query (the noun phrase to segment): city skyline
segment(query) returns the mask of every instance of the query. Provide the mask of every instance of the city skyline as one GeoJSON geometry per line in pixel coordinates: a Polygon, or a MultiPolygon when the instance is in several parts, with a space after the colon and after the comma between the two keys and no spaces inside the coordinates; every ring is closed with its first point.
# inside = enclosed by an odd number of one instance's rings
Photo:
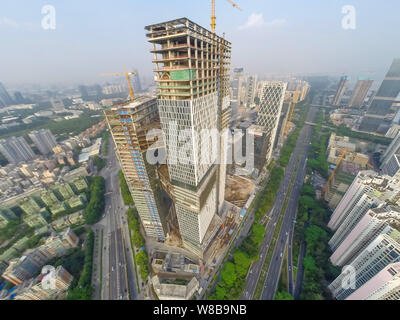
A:
{"type": "Polygon", "coordinates": [[[0,35],[7,45],[0,55],[5,65],[0,82],[0,300],[196,300],[243,301],[239,308],[247,308],[247,300],[400,300],[400,54],[396,40],[398,31],[395,9],[371,0],[349,4],[344,1],[281,1],[207,0],[194,2],[154,0],[148,3],[92,1],[50,4],[40,0],[20,8],[10,3],[0,5],[0,35]],[[18,82],[23,68],[26,81],[33,81],[35,85],[18,82]]]}
{"type": "MultiPolygon", "coordinates": [[[[123,67],[136,68],[144,78],[151,80],[151,63],[146,59],[148,48],[143,35],[144,26],[151,22],[166,21],[179,17],[187,17],[208,28],[210,21],[210,5],[208,1],[193,3],[175,0],[167,3],[159,1],[135,4],[120,3],[118,7],[106,2],[85,2],[69,1],[67,5],[59,3],[55,4],[57,25],[55,30],[42,30],[41,25],[43,0],[27,4],[22,8],[11,1],[0,3],[0,33],[9,46],[0,55],[0,59],[8,62],[2,71],[2,82],[9,86],[21,83],[59,84],[64,83],[85,84],[101,82],[100,73],[121,71],[123,67]],[[154,5],[160,9],[156,20],[152,14],[154,5]],[[21,56],[29,53],[29,59],[21,56]]],[[[391,41],[399,27],[394,8],[399,6],[398,1],[387,1],[383,4],[375,1],[354,2],[357,21],[356,30],[344,30],[340,24],[343,18],[342,7],[346,5],[346,1],[325,2],[313,1],[272,3],[259,0],[240,4],[244,10],[240,12],[222,1],[217,1],[217,33],[237,44],[232,54],[232,66],[243,66],[250,73],[263,75],[272,74],[331,74],[337,76],[346,73],[353,77],[371,77],[378,81],[382,78],[393,57],[398,56],[400,45],[391,41]],[[262,57],[267,57],[261,69],[257,66],[262,57]],[[257,52],[257,59],[253,58],[252,52],[257,52]],[[266,45],[259,42],[264,38],[266,45]],[[294,50],[295,54],[286,55],[294,50]],[[380,37],[383,32],[386,36],[380,37]]]]}

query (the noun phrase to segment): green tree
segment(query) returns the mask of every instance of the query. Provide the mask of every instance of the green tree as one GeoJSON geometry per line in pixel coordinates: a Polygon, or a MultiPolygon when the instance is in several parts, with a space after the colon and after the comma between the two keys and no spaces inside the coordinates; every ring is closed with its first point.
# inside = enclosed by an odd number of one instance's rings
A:
{"type": "Polygon", "coordinates": [[[133,206],[134,204],[134,202],[128,186],[126,181],[122,170],[119,170],[118,174],[120,183],[121,193],[123,200],[125,205],[133,206]]]}
{"type": "Polygon", "coordinates": [[[225,288],[233,287],[236,280],[235,265],[231,262],[227,262],[224,267],[221,273],[221,279],[225,288]]]}
{"type": "Polygon", "coordinates": [[[274,300],[294,300],[293,296],[288,292],[286,291],[278,291],[275,296],[274,300]]]}
{"type": "Polygon", "coordinates": [[[251,258],[250,260],[246,253],[240,250],[236,250],[234,253],[233,258],[234,258],[235,268],[236,271],[239,276],[246,276],[247,273],[251,263],[251,258]]]}
{"type": "Polygon", "coordinates": [[[264,239],[265,233],[266,232],[264,226],[260,224],[254,224],[252,228],[252,234],[251,239],[252,239],[254,243],[258,245],[262,243],[264,239]]]}
{"type": "Polygon", "coordinates": [[[140,250],[136,256],[136,262],[139,266],[140,270],[140,275],[142,279],[142,280],[146,281],[149,274],[148,263],[148,259],[147,254],[144,250],[140,250]]]}
{"type": "Polygon", "coordinates": [[[226,295],[226,291],[227,292],[225,288],[219,285],[217,285],[216,288],[216,294],[215,296],[216,300],[224,300],[226,295]]]}

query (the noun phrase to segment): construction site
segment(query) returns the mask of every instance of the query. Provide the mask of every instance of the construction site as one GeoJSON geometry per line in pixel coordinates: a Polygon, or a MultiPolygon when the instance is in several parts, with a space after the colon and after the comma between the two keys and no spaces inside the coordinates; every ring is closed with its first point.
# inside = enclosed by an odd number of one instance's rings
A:
{"type": "Polygon", "coordinates": [[[351,184],[354,179],[360,171],[374,168],[370,163],[370,155],[366,154],[373,146],[369,145],[365,142],[354,139],[344,136],[339,136],[334,133],[332,133],[330,137],[327,152],[327,159],[330,164],[331,173],[329,179],[323,187],[320,195],[327,201],[330,208],[335,208],[351,184]]]}
{"type": "Polygon", "coordinates": [[[236,175],[228,175],[227,178],[225,196],[225,200],[229,202],[238,207],[243,208],[250,196],[255,190],[256,187],[253,181],[245,177],[236,175]]]}

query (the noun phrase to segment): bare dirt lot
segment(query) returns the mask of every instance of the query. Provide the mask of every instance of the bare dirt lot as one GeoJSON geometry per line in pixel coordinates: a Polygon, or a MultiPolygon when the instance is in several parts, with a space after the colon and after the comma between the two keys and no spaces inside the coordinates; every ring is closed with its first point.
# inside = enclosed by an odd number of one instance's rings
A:
{"type": "Polygon", "coordinates": [[[255,186],[253,182],[245,177],[228,175],[227,178],[226,188],[225,195],[225,200],[234,204],[237,206],[242,207],[246,202],[250,196],[253,191],[255,190],[255,186]]]}

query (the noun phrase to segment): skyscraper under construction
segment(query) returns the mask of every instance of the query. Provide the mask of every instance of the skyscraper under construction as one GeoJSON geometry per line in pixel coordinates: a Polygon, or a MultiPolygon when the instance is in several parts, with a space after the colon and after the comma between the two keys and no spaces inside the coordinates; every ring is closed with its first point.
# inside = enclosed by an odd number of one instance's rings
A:
{"type": "MultiPolygon", "coordinates": [[[[152,25],[146,27],[148,40],[153,46],[151,51],[154,55],[155,72],[158,85],[158,104],[162,129],[166,146],[168,167],[170,173],[177,217],[183,242],[186,247],[201,257],[215,235],[221,222],[217,214],[223,209],[226,174],[226,166],[215,160],[207,162],[202,161],[202,153],[209,153],[210,140],[197,139],[203,129],[222,131],[228,127],[231,112],[229,94],[229,88],[231,43],[185,18],[152,25]],[[189,132],[188,140],[182,140],[182,131],[189,132]],[[190,161],[180,161],[184,158],[190,161]]],[[[226,158],[226,140],[218,136],[219,146],[217,153],[221,162],[226,158]]]]}
{"type": "MultiPolygon", "coordinates": [[[[110,131],[112,135],[116,148],[116,152],[126,180],[145,230],[146,236],[154,238],[160,241],[164,241],[166,236],[167,229],[166,224],[166,220],[171,204],[161,185],[162,182],[159,176],[159,171],[163,165],[149,163],[147,160],[147,152],[158,146],[156,139],[152,140],[148,139],[147,135],[150,130],[160,128],[160,125],[156,98],[148,96],[141,96],[133,100],[128,101],[122,104],[112,106],[104,111],[110,131]]],[[[167,168],[163,168],[162,172],[168,172],[167,168]]]]}

